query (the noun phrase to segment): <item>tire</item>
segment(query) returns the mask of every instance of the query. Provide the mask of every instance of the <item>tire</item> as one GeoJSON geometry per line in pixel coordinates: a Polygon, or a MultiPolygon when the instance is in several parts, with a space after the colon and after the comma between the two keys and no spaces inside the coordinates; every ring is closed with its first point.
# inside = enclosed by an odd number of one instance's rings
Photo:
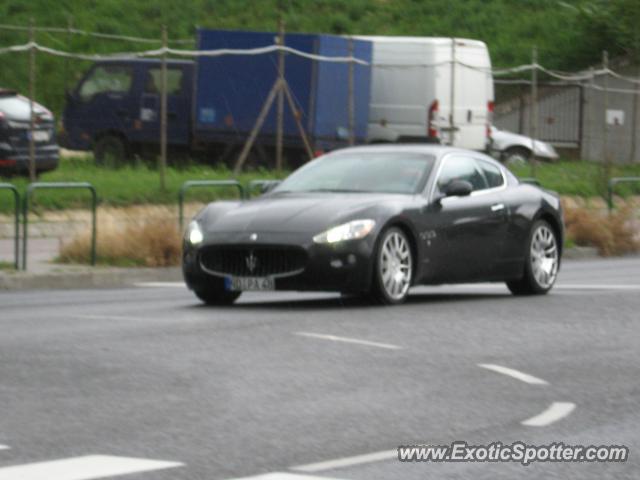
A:
{"type": "Polygon", "coordinates": [[[94,143],[93,149],[95,164],[101,166],[119,166],[127,163],[129,155],[128,149],[125,141],[120,137],[113,135],[105,135],[98,138],[94,143]]]}
{"type": "Polygon", "coordinates": [[[523,275],[521,279],[506,281],[507,286],[514,295],[539,295],[548,293],[556,282],[560,262],[558,240],[556,234],[550,224],[543,220],[539,220],[534,223],[528,238],[523,275]]]}
{"type": "Polygon", "coordinates": [[[414,260],[409,239],[403,231],[396,227],[391,227],[381,233],[376,249],[373,276],[370,297],[378,303],[389,305],[402,303],[406,300],[413,276],[414,260]]]}
{"type": "Polygon", "coordinates": [[[531,156],[531,151],[524,147],[510,147],[505,150],[502,155],[502,163],[508,166],[520,166],[524,165],[528,163],[531,156]]]}
{"type": "Polygon", "coordinates": [[[211,306],[219,306],[232,305],[240,296],[242,292],[231,292],[216,288],[204,289],[194,290],[195,295],[204,303],[211,306]]]}

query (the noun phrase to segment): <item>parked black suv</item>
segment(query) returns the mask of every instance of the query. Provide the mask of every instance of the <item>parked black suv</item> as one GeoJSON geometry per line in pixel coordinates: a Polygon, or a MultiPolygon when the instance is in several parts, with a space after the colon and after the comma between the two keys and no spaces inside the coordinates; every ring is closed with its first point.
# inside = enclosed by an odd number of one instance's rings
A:
{"type": "MultiPolygon", "coordinates": [[[[0,88],[0,175],[19,173],[23,174],[29,172],[30,115],[30,100],[14,91],[0,88]]],[[[50,111],[41,105],[34,103],[35,125],[33,135],[35,142],[35,166],[38,173],[55,169],[58,165],[59,159],[59,148],[56,141],[54,117],[50,111]]]]}

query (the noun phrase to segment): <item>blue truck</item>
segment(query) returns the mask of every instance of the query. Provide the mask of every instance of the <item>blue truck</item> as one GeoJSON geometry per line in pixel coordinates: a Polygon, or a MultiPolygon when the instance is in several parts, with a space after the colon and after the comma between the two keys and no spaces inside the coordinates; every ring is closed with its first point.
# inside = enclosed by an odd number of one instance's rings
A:
{"type": "MultiPolygon", "coordinates": [[[[167,133],[170,152],[183,152],[215,161],[234,161],[244,144],[277,77],[278,52],[264,54],[244,55],[200,56],[194,61],[167,60],[167,133]]],[[[160,137],[160,105],[161,61],[156,59],[103,60],[94,63],[67,97],[63,120],[63,143],[68,149],[93,150],[97,163],[104,162],[106,158],[125,159],[137,154],[143,157],[158,154],[160,137]]],[[[286,57],[285,76],[313,149],[327,151],[346,145],[349,137],[348,80],[349,64],[313,60],[287,52],[286,57]]],[[[198,50],[237,49],[251,49],[273,45],[276,41],[275,33],[200,29],[197,33],[198,50]]],[[[331,57],[350,56],[349,40],[338,36],[314,34],[286,34],[284,45],[303,52],[331,57]]],[[[363,142],[367,135],[370,89],[370,67],[354,64],[355,137],[357,142],[363,142]]],[[[251,161],[272,163],[276,140],[276,105],[270,111],[257,138],[251,161]]],[[[304,158],[304,146],[291,111],[286,106],[283,124],[285,157],[293,166],[304,158]]],[[[354,39],[354,57],[370,62],[372,54],[371,42],[354,39]]]]}

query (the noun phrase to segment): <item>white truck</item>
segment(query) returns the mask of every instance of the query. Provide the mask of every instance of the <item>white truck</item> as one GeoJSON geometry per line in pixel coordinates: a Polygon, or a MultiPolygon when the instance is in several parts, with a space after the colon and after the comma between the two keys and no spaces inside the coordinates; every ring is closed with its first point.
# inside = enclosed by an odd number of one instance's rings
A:
{"type": "Polygon", "coordinates": [[[358,36],[354,38],[372,41],[373,47],[373,62],[371,76],[371,94],[367,142],[372,143],[395,142],[434,142],[468,149],[485,150],[489,149],[491,118],[494,98],[490,56],[486,44],[482,41],[456,38],[373,36],[358,36]]]}

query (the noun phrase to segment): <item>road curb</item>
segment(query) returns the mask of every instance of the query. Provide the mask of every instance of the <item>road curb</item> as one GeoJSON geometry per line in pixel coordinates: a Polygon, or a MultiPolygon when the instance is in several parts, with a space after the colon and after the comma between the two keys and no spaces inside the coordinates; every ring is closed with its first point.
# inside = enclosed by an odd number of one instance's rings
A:
{"type": "Polygon", "coordinates": [[[67,271],[40,273],[19,272],[9,273],[0,273],[0,290],[26,290],[49,289],[74,289],[97,288],[115,288],[131,286],[139,282],[173,282],[182,280],[181,270],[177,267],[169,268],[103,268],[97,267],[93,269],[84,269],[80,271],[67,271]]]}

